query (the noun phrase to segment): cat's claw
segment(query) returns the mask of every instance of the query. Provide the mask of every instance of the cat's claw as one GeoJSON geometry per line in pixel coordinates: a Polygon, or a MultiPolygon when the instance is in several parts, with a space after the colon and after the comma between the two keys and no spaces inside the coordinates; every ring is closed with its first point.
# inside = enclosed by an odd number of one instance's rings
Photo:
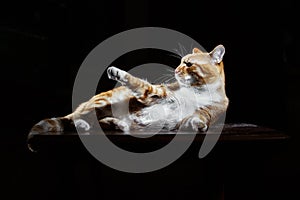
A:
{"type": "Polygon", "coordinates": [[[109,67],[107,70],[108,78],[114,80],[122,82],[126,82],[127,81],[126,78],[126,73],[128,73],[115,67],[109,67]]]}

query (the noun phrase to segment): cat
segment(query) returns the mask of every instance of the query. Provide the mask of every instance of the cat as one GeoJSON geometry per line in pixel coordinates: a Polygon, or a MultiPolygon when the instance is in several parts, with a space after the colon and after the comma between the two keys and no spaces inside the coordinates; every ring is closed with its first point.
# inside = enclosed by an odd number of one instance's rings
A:
{"type": "Polygon", "coordinates": [[[225,78],[223,60],[225,49],[223,45],[218,45],[210,52],[204,52],[197,48],[193,49],[192,53],[182,57],[181,62],[174,72],[176,82],[168,84],[153,85],[122,70],[115,67],[109,67],[107,70],[108,78],[119,82],[123,85],[114,89],[96,95],[86,102],[80,104],[74,112],[64,117],[45,119],[34,125],[31,131],[30,136],[47,132],[52,132],[55,134],[60,134],[65,131],[77,128],[83,129],[87,131],[93,128],[93,124],[89,123],[86,119],[92,111],[96,111],[96,114],[102,129],[109,129],[120,130],[128,134],[131,130],[150,129],[160,128],[166,130],[175,130],[181,127],[188,127],[195,131],[204,132],[208,130],[209,126],[216,122],[220,115],[226,111],[228,106],[229,101],[225,92],[225,78]],[[122,113],[117,111],[122,110],[122,103],[129,108],[122,113]]]}

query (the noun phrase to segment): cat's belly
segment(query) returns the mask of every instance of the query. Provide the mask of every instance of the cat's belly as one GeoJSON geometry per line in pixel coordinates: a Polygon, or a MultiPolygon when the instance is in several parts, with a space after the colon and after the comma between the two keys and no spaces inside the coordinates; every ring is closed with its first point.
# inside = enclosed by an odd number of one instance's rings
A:
{"type": "Polygon", "coordinates": [[[159,103],[148,107],[144,108],[137,113],[132,114],[130,117],[132,121],[144,128],[155,129],[164,129],[169,130],[174,129],[179,122],[187,116],[191,116],[195,111],[200,106],[199,101],[193,94],[185,93],[184,94],[180,93],[175,93],[159,103]]]}
{"type": "Polygon", "coordinates": [[[165,129],[169,130],[173,129],[176,125],[182,118],[182,116],[177,113],[181,113],[179,107],[174,104],[173,105],[169,104],[157,104],[143,109],[137,113],[131,114],[130,118],[134,123],[138,125],[142,128],[153,129],[165,129]]]}

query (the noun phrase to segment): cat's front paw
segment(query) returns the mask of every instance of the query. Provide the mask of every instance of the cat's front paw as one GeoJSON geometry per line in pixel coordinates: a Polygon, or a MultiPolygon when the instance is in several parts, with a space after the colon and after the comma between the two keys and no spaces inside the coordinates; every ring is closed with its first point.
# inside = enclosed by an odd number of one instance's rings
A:
{"type": "Polygon", "coordinates": [[[188,117],[183,120],[182,121],[180,126],[185,129],[188,128],[190,128],[195,131],[199,131],[204,132],[208,130],[208,127],[206,123],[198,117],[192,116],[190,117],[188,117]]]}
{"type": "Polygon", "coordinates": [[[127,72],[126,72],[115,67],[109,67],[107,70],[108,77],[113,80],[119,81],[122,82],[127,82],[127,79],[126,78],[127,72]]]}

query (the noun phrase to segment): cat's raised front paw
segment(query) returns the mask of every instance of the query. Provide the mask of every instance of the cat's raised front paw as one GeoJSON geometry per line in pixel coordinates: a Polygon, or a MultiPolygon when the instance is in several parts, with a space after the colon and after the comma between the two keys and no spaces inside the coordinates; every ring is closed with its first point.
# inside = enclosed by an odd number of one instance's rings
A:
{"type": "Polygon", "coordinates": [[[109,67],[107,70],[108,77],[113,80],[116,80],[122,82],[127,82],[126,75],[128,73],[115,67],[109,67]]]}

